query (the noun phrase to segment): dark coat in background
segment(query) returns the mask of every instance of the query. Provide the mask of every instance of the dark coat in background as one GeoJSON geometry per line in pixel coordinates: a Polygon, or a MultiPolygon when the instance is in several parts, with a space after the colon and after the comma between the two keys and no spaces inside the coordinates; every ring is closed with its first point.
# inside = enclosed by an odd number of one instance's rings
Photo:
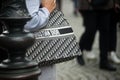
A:
{"type": "MultiPolygon", "coordinates": [[[[79,0],[79,5],[80,3],[79,7],[80,5],[79,9],[82,10],[93,10],[93,9],[88,0],[79,0]]],[[[109,0],[108,4],[105,6],[98,8],[101,9],[106,10],[112,8],[114,6],[114,2],[120,2],[120,0],[109,0]]]]}

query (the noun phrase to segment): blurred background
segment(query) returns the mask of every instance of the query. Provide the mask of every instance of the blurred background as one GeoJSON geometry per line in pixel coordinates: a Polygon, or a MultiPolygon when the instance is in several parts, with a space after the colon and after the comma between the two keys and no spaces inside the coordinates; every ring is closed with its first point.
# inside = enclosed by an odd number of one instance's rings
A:
{"type": "MultiPolygon", "coordinates": [[[[120,80],[120,64],[115,64],[113,65],[117,66],[117,71],[113,72],[106,71],[102,70],[99,69],[99,47],[98,49],[99,45],[98,42],[99,36],[98,38],[99,34],[98,31],[95,37],[95,40],[93,45],[93,49],[92,49],[93,51],[97,57],[97,59],[91,60],[87,59],[84,57],[86,64],[83,66],[78,64],[76,60],[77,59],[75,59],[65,62],[58,64],[57,65],[57,80],[120,80]]],[[[58,0],[60,4],[59,9],[63,12],[65,17],[68,21],[72,27],[75,35],[76,37],[77,42],[78,42],[84,30],[83,22],[83,18],[82,18],[81,14],[78,13],[75,9],[74,4],[72,0],[58,0]]],[[[117,45],[117,52],[116,52],[119,58],[120,56],[120,27],[117,27],[117,38],[118,36],[117,45]]]]}

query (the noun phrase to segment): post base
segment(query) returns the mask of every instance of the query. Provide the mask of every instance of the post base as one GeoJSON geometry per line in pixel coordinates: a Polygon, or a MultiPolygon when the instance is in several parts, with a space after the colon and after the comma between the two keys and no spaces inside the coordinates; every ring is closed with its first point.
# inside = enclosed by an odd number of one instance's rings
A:
{"type": "Polygon", "coordinates": [[[40,75],[41,71],[37,64],[36,63],[31,61],[32,62],[23,63],[25,62],[13,63],[6,63],[8,64],[2,63],[0,65],[0,80],[38,80],[38,76],[40,75]]]}

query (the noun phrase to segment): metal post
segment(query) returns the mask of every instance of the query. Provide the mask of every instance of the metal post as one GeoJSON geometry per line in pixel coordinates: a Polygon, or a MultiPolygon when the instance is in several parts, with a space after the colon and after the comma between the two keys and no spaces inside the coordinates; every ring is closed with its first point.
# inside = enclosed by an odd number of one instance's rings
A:
{"type": "Polygon", "coordinates": [[[26,50],[31,46],[33,45],[35,40],[33,34],[29,33],[23,31],[24,26],[28,20],[32,19],[31,18],[28,14],[26,7],[25,0],[1,0],[0,3],[1,3],[0,12],[0,21],[3,25],[3,27],[7,27],[8,31],[8,33],[2,33],[0,36],[0,48],[3,48],[8,54],[8,59],[2,61],[0,65],[0,80],[38,80],[38,77],[41,71],[40,70],[37,63],[33,61],[32,61],[25,57],[26,50]]]}

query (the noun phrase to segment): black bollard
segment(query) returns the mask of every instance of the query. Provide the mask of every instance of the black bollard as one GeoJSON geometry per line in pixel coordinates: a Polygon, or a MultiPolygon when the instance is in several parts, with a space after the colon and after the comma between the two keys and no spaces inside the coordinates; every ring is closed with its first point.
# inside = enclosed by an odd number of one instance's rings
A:
{"type": "Polygon", "coordinates": [[[37,63],[25,57],[26,50],[34,44],[35,39],[32,33],[28,33],[23,31],[24,26],[28,20],[32,19],[31,18],[28,14],[27,8],[26,7],[25,0],[1,0],[0,3],[0,22],[5,25],[2,25],[8,28],[8,33],[2,33],[0,36],[0,48],[4,49],[8,55],[7,58],[8,59],[3,60],[0,65],[0,80],[38,80],[38,76],[39,76],[41,71],[40,70],[37,63]]]}

